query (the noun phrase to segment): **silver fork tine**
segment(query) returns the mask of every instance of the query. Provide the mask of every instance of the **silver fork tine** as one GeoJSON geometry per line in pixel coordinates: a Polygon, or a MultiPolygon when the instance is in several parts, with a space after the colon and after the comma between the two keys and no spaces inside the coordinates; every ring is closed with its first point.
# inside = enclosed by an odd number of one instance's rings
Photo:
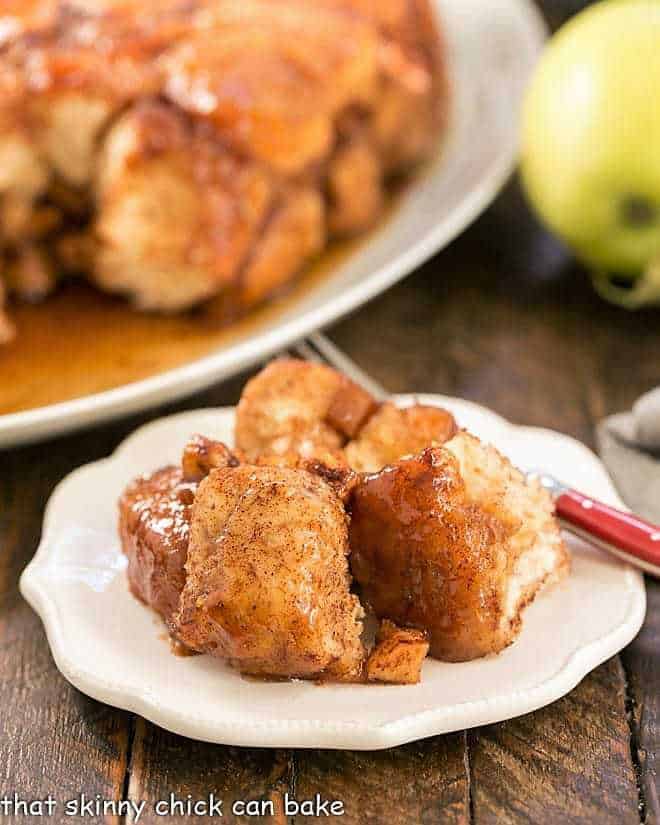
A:
{"type": "Polygon", "coordinates": [[[307,361],[314,363],[330,364],[325,358],[311,346],[311,345],[307,339],[302,339],[294,344],[291,349],[293,355],[307,361]]]}
{"type": "Polygon", "coordinates": [[[385,401],[389,397],[389,393],[328,339],[320,333],[313,333],[309,337],[298,342],[292,347],[293,351],[306,360],[318,363],[324,363],[330,365],[344,374],[367,391],[379,401],[385,401]]]}

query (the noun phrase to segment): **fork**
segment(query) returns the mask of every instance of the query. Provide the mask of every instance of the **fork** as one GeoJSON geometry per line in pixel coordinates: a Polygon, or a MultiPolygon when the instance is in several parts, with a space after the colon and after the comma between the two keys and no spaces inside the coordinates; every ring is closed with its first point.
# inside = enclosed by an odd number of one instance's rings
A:
{"type": "MultiPolygon", "coordinates": [[[[568,486],[543,470],[521,470],[529,480],[536,480],[549,492],[554,502],[556,515],[562,527],[573,534],[607,552],[660,579],[660,527],[632,514],[607,505],[568,486]]],[[[328,365],[338,370],[370,393],[379,402],[386,401],[390,394],[321,333],[314,333],[292,346],[289,351],[305,360],[328,365]]]]}

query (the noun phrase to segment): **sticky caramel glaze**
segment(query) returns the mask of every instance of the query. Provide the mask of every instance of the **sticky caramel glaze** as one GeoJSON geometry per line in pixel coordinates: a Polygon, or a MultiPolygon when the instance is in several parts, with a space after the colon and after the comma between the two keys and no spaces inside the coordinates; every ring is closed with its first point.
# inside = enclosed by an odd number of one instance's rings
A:
{"type": "Polygon", "coordinates": [[[263,306],[245,315],[237,314],[226,296],[220,296],[195,311],[172,316],[161,316],[136,312],[127,302],[99,292],[82,282],[72,282],[64,285],[43,304],[18,303],[11,306],[11,316],[17,330],[14,341],[0,347],[0,415],[32,409],[103,391],[158,374],[198,359],[246,338],[277,318],[312,289],[357,246],[357,242],[335,245],[295,284],[263,306]]]}
{"type": "Polygon", "coordinates": [[[189,542],[191,514],[197,483],[185,481],[179,467],[166,467],[147,477],[139,478],[129,486],[120,499],[119,531],[123,550],[128,559],[127,575],[131,592],[167,620],[177,608],[180,594],[185,582],[185,564],[189,542]]]}
{"type": "MultiPolygon", "coordinates": [[[[43,304],[18,303],[11,306],[11,316],[18,332],[11,343],[0,346],[0,415],[32,409],[103,391],[158,374],[190,362],[246,338],[294,307],[368,240],[367,236],[352,240],[332,243],[298,280],[270,298],[268,303],[243,314],[226,295],[220,295],[195,311],[172,316],[161,316],[136,312],[127,302],[95,290],[80,280],[66,283],[43,304]]],[[[393,214],[406,187],[402,180],[397,194],[390,198],[385,219],[393,214]]]]}
{"type": "Polygon", "coordinates": [[[199,4],[180,0],[152,0],[147,4],[134,0],[75,0],[65,3],[60,0],[45,0],[32,3],[29,9],[16,2],[16,11],[0,17],[9,33],[2,56],[3,71],[14,68],[20,83],[16,92],[46,94],[74,89],[92,91],[98,96],[121,103],[141,95],[158,92],[163,82],[157,58],[191,28],[190,8],[199,4]]]}
{"type": "Polygon", "coordinates": [[[500,521],[466,500],[466,490],[456,460],[442,448],[431,448],[414,458],[403,460],[368,477],[352,492],[350,529],[351,567],[364,599],[379,618],[387,618],[402,626],[414,627],[428,632],[431,656],[447,661],[465,661],[500,650],[511,641],[501,629],[507,569],[506,541],[510,533],[500,521]]]}

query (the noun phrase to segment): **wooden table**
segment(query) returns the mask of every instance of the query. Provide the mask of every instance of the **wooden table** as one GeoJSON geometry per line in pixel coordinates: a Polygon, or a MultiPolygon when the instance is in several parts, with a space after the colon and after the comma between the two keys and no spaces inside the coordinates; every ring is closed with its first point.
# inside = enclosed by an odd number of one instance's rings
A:
{"type": "MultiPolygon", "coordinates": [[[[1,453],[0,457],[0,794],[38,800],[50,794],[61,802],[81,794],[149,802],[140,822],[193,822],[195,817],[155,817],[151,805],[171,792],[204,800],[211,790],[225,799],[267,797],[277,799],[286,790],[302,799],[318,794],[345,801],[343,822],[379,825],[454,822],[501,823],[660,823],[656,755],[660,741],[660,585],[648,580],[649,612],[643,632],[627,649],[593,672],[571,694],[547,708],[507,723],[430,739],[391,750],[371,753],[242,749],[201,744],[164,732],[141,719],[86,698],[62,680],[53,663],[41,623],[17,592],[18,576],[37,546],[44,505],[55,484],[74,467],[106,455],[137,425],[166,411],[236,402],[245,375],[176,406],[42,445],[1,453]]],[[[514,181],[493,207],[466,235],[404,282],[328,332],[335,341],[391,391],[429,391],[461,396],[487,405],[515,422],[551,427],[593,444],[593,425],[605,414],[627,408],[639,393],[660,382],[660,311],[626,313],[601,303],[569,256],[531,219],[514,181]]],[[[555,26],[580,4],[547,0],[550,22],[555,26]]],[[[61,808],[48,822],[70,822],[61,808]]]]}

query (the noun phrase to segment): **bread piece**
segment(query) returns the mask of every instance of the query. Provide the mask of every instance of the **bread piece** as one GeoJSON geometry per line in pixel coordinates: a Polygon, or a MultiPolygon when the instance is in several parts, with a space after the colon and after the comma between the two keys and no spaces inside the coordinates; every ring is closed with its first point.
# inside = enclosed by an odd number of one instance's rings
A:
{"type": "Polygon", "coordinates": [[[190,545],[186,565],[187,580],[171,627],[175,636],[192,649],[223,658],[244,673],[261,676],[355,680],[361,672],[364,655],[360,637],[363,612],[357,597],[350,594],[351,579],[348,568],[347,517],[339,500],[324,480],[301,469],[244,466],[213,471],[200,485],[193,508],[190,545]]]}
{"type": "Polygon", "coordinates": [[[286,358],[274,361],[248,382],[243,391],[236,413],[236,444],[252,458],[268,453],[283,454],[293,451],[304,457],[313,457],[320,450],[336,451],[345,444],[349,435],[359,429],[362,423],[376,407],[375,401],[367,392],[338,372],[324,365],[286,358]]]}
{"type": "Polygon", "coordinates": [[[525,481],[500,454],[471,436],[461,434],[443,448],[431,448],[366,477],[354,488],[351,500],[351,567],[364,598],[379,618],[387,618],[402,626],[412,626],[428,632],[431,656],[448,661],[464,661],[500,651],[515,639],[521,628],[521,614],[543,585],[566,574],[570,563],[546,491],[525,481]]]}
{"type": "Polygon", "coordinates": [[[354,440],[346,446],[345,451],[348,462],[355,470],[363,472],[375,472],[405,456],[414,454],[429,446],[441,445],[456,433],[456,423],[451,413],[441,408],[417,404],[402,409],[389,401],[381,405],[366,423],[354,440]]]}

